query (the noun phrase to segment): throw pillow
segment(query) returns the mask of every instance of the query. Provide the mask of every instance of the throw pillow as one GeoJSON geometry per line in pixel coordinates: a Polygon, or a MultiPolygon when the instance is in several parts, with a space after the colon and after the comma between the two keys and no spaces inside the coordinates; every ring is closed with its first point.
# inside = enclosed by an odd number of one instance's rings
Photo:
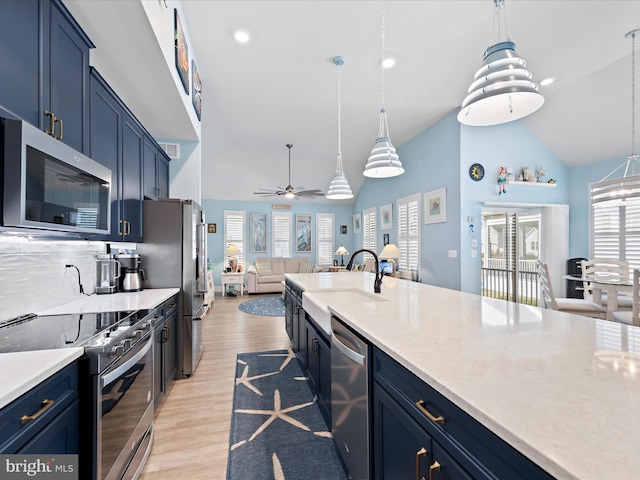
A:
{"type": "Polygon", "coordinates": [[[303,262],[301,263],[300,264],[299,273],[313,273],[314,266],[315,265],[309,262],[303,262]]]}
{"type": "Polygon", "coordinates": [[[255,265],[259,275],[264,276],[268,275],[272,275],[271,264],[267,262],[256,262],[256,264],[255,265]]]}

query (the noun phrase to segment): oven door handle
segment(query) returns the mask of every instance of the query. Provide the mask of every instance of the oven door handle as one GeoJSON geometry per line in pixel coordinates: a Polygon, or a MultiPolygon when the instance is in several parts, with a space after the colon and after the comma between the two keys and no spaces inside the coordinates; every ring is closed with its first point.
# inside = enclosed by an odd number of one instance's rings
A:
{"type": "Polygon", "coordinates": [[[137,353],[130,359],[122,365],[117,368],[111,372],[101,376],[101,388],[103,388],[107,385],[118,378],[128,370],[134,365],[142,358],[146,355],[153,345],[151,336],[149,336],[146,345],[137,353]]]}

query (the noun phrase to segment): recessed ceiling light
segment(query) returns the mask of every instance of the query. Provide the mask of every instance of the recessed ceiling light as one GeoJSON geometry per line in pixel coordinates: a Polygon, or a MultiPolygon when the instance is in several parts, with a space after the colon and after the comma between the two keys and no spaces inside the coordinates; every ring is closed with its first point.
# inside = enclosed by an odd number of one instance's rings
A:
{"type": "Polygon", "coordinates": [[[382,59],[381,62],[382,67],[386,69],[389,69],[394,67],[396,63],[396,58],[392,56],[387,56],[382,59]]]}
{"type": "Polygon", "coordinates": [[[548,77],[543,79],[538,82],[540,86],[547,86],[551,84],[555,81],[555,78],[553,77],[548,77]]]}
{"type": "Polygon", "coordinates": [[[246,44],[250,41],[251,37],[250,33],[247,31],[242,29],[238,29],[233,32],[233,36],[236,41],[241,44],[246,44]]]}

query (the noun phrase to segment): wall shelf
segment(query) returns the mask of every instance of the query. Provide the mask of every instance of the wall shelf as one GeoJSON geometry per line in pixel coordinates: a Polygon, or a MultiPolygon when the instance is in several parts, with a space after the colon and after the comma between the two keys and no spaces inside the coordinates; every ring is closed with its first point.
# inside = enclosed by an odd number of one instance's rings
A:
{"type": "Polygon", "coordinates": [[[552,187],[556,187],[557,185],[556,183],[552,184],[546,183],[531,182],[517,181],[516,181],[507,182],[509,186],[514,185],[518,186],[537,187],[546,187],[550,188],[552,187]]]}

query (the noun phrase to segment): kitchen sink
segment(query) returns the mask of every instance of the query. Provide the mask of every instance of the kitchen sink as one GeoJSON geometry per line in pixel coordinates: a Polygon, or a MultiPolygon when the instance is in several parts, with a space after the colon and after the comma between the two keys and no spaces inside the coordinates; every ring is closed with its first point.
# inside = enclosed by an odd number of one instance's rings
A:
{"type": "Polygon", "coordinates": [[[328,335],[331,335],[331,314],[327,308],[328,303],[339,304],[345,302],[352,303],[387,302],[388,300],[377,294],[366,292],[362,290],[354,288],[348,288],[346,289],[325,289],[307,292],[303,292],[302,299],[302,306],[305,311],[328,335]]]}

